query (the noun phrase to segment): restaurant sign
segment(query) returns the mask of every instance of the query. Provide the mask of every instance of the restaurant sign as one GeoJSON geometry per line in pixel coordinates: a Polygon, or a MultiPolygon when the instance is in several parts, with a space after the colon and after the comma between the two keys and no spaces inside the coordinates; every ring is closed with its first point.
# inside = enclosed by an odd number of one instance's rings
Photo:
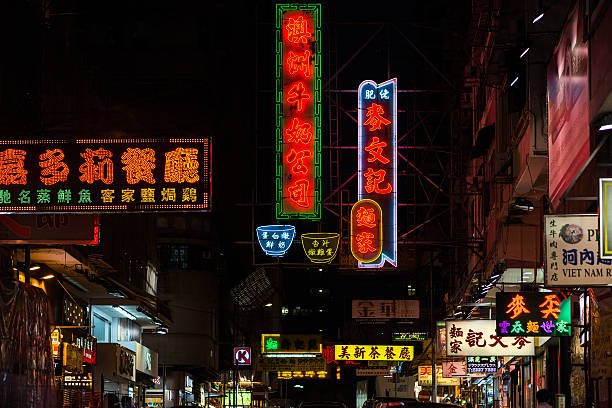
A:
{"type": "Polygon", "coordinates": [[[351,305],[353,319],[419,319],[419,300],[390,300],[352,300],[351,305]]]}
{"type": "MultiPolygon", "coordinates": [[[[586,215],[545,215],[545,257],[546,261],[545,270],[545,286],[573,287],[607,285],[612,284],[612,259],[602,259],[599,255],[598,219],[596,214],[586,215]]],[[[605,223],[602,221],[602,254],[606,254],[605,244],[606,240],[605,223]]],[[[607,215],[602,212],[601,221],[606,219],[607,215]]],[[[605,211],[602,207],[600,211],[605,211]]]]}
{"type": "Polygon", "coordinates": [[[466,376],[467,374],[466,364],[465,360],[463,361],[451,361],[442,363],[442,376],[448,378],[453,377],[457,377],[466,376]]]}
{"type": "MultiPolygon", "coordinates": [[[[461,382],[460,378],[447,378],[443,377],[443,367],[440,365],[436,365],[436,384],[439,386],[459,386],[461,382]]],[[[418,366],[418,382],[420,386],[432,386],[432,365],[426,366],[418,366]]]]}
{"type": "Polygon", "coordinates": [[[210,198],[210,143],[208,138],[200,139],[78,139],[73,141],[63,140],[22,140],[2,141],[0,148],[0,212],[89,212],[98,213],[102,211],[165,211],[204,210],[209,208],[210,198]]]}
{"type": "Polygon", "coordinates": [[[322,354],[322,336],[319,334],[306,334],[302,335],[290,334],[262,334],[261,340],[262,354],[300,354],[307,353],[322,354]]]}
{"type": "Polygon", "coordinates": [[[496,320],[477,320],[458,320],[446,322],[446,350],[448,356],[533,356],[535,352],[534,339],[521,335],[514,334],[513,337],[503,337],[496,334],[496,320]]]}
{"type": "Polygon", "coordinates": [[[375,345],[335,345],[335,360],[342,360],[365,361],[411,361],[414,357],[414,347],[412,346],[375,345]]]}
{"type": "Polygon", "coordinates": [[[428,333],[424,332],[392,332],[392,340],[400,342],[403,341],[424,341],[429,338],[428,333]]]}
{"type": "Polygon", "coordinates": [[[541,292],[497,292],[496,297],[496,327],[497,335],[506,337],[517,336],[571,336],[571,299],[563,293],[541,292]]]}
{"type": "Polygon", "coordinates": [[[258,362],[258,370],[269,372],[290,371],[319,371],[326,370],[327,366],[326,361],[323,357],[305,358],[277,358],[261,357],[258,362]]]}
{"type": "Polygon", "coordinates": [[[478,356],[474,357],[467,357],[466,362],[467,374],[487,373],[495,373],[498,368],[498,364],[502,365],[501,364],[502,360],[494,356],[478,356]]]}

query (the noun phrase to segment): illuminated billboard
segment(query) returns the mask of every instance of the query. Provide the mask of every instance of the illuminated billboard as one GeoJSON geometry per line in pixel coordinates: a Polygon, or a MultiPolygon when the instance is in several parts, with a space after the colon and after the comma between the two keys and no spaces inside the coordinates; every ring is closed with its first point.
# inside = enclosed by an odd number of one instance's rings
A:
{"type": "Polygon", "coordinates": [[[358,90],[358,200],[368,199],[376,202],[380,207],[382,218],[382,244],[377,257],[373,260],[369,255],[365,257],[358,253],[353,252],[360,268],[375,268],[382,267],[386,262],[395,267],[397,263],[397,129],[397,78],[379,84],[368,80],[361,83],[358,90]]]}
{"type": "Polygon", "coordinates": [[[298,218],[305,219],[320,219],[321,215],[321,4],[297,4],[276,4],[276,174],[276,219],[298,218]]]}
{"type": "Polygon", "coordinates": [[[498,336],[571,336],[571,300],[565,293],[537,292],[496,292],[496,320],[498,336]]]}
{"type": "Polygon", "coordinates": [[[350,247],[353,255],[360,263],[366,263],[373,262],[380,258],[383,247],[384,232],[383,231],[383,216],[381,208],[377,202],[369,199],[362,199],[352,206],[350,220],[350,247]]]}
{"type": "Polygon", "coordinates": [[[446,322],[446,352],[448,357],[455,356],[533,356],[535,353],[534,339],[521,334],[513,335],[513,337],[503,337],[496,334],[496,320],[476,320],[459,320],[446,322]]]}
{"type": "Polygon", "coordinates": [[[92,212],[117,211],[167,211],[206,210],[210,208],[210,139],[78,139],[73,141],[63,140],[16,140],[0,142],[0,212],[92,212]]]}
{"type": "Polygon", "coordinates": [[[335,345],[335,360],[342,361],[342,360],[363,361],[411,361],[414,357],[414,346],[379,345],[335,345]]]}

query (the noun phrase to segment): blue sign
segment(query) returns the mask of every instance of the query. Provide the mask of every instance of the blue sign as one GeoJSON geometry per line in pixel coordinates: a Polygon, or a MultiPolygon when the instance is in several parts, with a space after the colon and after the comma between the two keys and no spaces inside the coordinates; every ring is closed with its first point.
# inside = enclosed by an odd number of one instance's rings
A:
{"type": "Polygon", "coordinates": [[[256,228],[258,240],[261,247],[268,256],[281,257],[285,255],[292,243],[296,233],[295,227],[290,225],[268,225],[266,226],[260,226],[256,228]]]}

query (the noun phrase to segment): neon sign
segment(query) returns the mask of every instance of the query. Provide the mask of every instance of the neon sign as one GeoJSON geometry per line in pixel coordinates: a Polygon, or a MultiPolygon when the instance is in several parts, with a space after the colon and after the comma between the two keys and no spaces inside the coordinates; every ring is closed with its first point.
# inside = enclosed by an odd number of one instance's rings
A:
{"type": "Polygon", "coordinates": [[[289,249],[295,236],[295,227],[290,225],[268,225],[266,226],[261,226],[256,228],[257,235],[260,246],[265,253],[270,256],[280,257],[284,256],[289,249]]]}
{"type": "Polygon", "coordinates": [[[357,202],[351,209],[350,225],[351,229],[350,236],[350,241],[351,251],[354,257],[361,263],[366,263],[373,262],[379,258],[383,247],[383,214],[379,204],[375,201],[368,199],[364,199],[357,202]]]}
{"type": "Polygon", "coordinates": [[[571,300],[567,294],[560,292],[497,292],[496,297],[496,330],[498,336],[571,336],[571,300]]]}
{"type": "Polygon", "coordinates": [[[276,126],[276,219],[298,218],[305,219],[320,219],[321,213],[321,67],[321,4],[276,4],[276,126]]]}
{"type": "Polygon", "coordinates": [[[340,235],[337,233],[307,233],[301,235],[301,240],[304,251],[307,257],[314,263],[330,263],[335,258],[339,242],[340,235]]]}
{"type": "Polygon", "coordinates": [[[73,141],[63,140],[22,140],[0,141],[0,212],[71,212],[136,211],[164,211],[206,210],[210,206],[210,140],[205,139],[78,139],[73,141]]]}
{"type": "Polygon", "coordinates": [[[414,346],[377,345],[335,345],[335,354],[334,358],[339,361],[344,360],[349,360],[358,361],[362,360],[371,361],[411,361],[414,357],[414,346]]]}
{"type": "MultiPolygon", "coordinates": [[[[353,250],[353,241],[357,238],[351,234],[351,248],[360,268],[375,268],[382,267],[386,262],[395,267],[397,263],[397,230],[396,226],[397,212],[397,132],[396,128],[397,106],[397,78],[378,84],[369,80],[361,83],[358,90],[358,200],[368,199],[376,202],[381,210],[381,226],[384,239],[375,258],[368,251],[368,256],[363,256],[364,252],[353,250]]],[[[369,236],[368,232],[360,232],[369,236]]]]}

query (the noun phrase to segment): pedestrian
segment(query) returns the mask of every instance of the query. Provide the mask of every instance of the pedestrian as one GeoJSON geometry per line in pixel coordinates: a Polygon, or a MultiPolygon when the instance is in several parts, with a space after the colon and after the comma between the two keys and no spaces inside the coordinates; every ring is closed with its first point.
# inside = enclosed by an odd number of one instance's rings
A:
{"type": "Polygon", "coordinates": [[[540,408],[552,408],[551,404],[550,403],[551,395],[549,391],[543,388],[536,392],[537,407],[540,408]]]}

